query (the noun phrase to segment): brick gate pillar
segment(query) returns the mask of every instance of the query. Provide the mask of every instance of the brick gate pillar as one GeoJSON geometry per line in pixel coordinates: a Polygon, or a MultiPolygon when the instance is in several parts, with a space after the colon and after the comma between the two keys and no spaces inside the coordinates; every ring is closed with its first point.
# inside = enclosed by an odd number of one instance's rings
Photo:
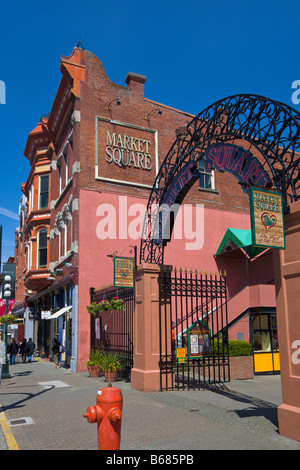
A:
{"type": "Polygon", "coordinates": [[[300,201],[290,204],[290,214],[285,216],[286,250],[274,250],[274,267],[276,291],[277,326],[278,330],[282,392],[283,404],[278,407],[279,434],[300,441],[300,201]]]}
{"type": "MultiPolygon", "coordinates": [[[[155,264],[144,264],[137,267],[135,279],[135,297],[134,334],[134,346],[133,367],[131,371],[131,388],[142,391],[160,391],[160,369],[159,364],[160,358],[160,314],[159,291],[159,277],[160,267],[155,264]]],[[[170,337],[171,344],[171,333],[167,331],[167,337],[170,337]]],[[[171,309],[167,306],[168,314],[171,309]]],[[[165,330],[161,332],[165,336],[165,330]]],[[[170,318],[167,324],[171,323],[170,318]]]]}

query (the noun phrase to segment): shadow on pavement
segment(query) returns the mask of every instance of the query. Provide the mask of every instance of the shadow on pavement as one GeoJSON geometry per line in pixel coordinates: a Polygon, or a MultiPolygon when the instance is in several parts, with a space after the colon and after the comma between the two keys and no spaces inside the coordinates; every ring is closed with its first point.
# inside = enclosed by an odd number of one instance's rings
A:
{"type": "Polygon", "coordinates": [[[222,384],[214,384],[204,387],[209,391],[225,396],[230,399],[251,405],[251,406],[242,410],[237,409],[230,411],[236,413],[240,418],[257,417],[261,416],[269,420],[274,425],[278,428],[278,419],[277,410],[278,406],[274,404],[258,398],[254,397],[238,392],[230,390],[226,385],[222,384]]]}
{"type": "MultiPolygon", "coordinates": [[[[23,404],[29,400],[31,400],[55,388],[54,384],[53,386],[50,386],[46,389],[39,391],[41,392],[35,393],[29,393],[23,392],[17,393],[9,392],[11,397],[12,396],[17,395],[22,395],[22,396],[26,395],[25,397],[8,405],[1,405],[1,411],[4,412],[8,410],[20,408],[22,408],[23,404]]],[[[0,398],[2,394],[3,395],[8,394],[6,393],[0,393],[0,398]]]]}

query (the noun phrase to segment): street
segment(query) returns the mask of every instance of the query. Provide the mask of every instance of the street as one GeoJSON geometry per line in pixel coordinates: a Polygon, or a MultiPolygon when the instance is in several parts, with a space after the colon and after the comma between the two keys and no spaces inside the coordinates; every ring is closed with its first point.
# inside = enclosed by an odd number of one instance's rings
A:
{"type": "MultiPolygon", "coordinates": [[[[120,450],[153,450],[170,451],[226,449],[239,450],[300,450],[300,443],[279,435],[277,421],[277,407],[281,402],[280,376],[259,376],[252,380],[236,381],[213,387],[204,391],[149,392],[145,393],[131,389],[130,383],[119,381],[112,385],[120,388],[123,396],[123,412],[120,450]]],[[[35,358],[33,362],[22,364],[18,357],[16,363],[10,367],[11,378],[2,380],[0,391],[0,404],[3,418],[0,436],[0,449],[5,449],[14,444],[18,450],[97,450],[97,425],[88,423],[83,416],[89,406],[96,404],[97,390],[108,386],[103,377],[90,379],[87,372],[73,373],[64,368],[56,369],[54,364],[35,358]]]]}

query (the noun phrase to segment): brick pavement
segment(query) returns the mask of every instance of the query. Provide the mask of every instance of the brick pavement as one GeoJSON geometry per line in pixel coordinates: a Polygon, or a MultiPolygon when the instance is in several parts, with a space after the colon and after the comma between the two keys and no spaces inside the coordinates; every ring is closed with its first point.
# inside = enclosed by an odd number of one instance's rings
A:
{"type": "MultiPolygon", "coordinates": [[[[270,376],[241,381],[234,381],[213,390],[178,392],[150,392],[144,393],[132,390],[130,384],[120,381],[113,385],[121,388],[123,396],[123,409],[121,450],[155,450],[240,449],[300,450],[300,443],[283,437],[278,434],[277,419],[277,407],[281,402],[280,376],[270,376]]],[[[90,378],[86,372],[72,373],[66,369],[55,369],[54,364],[35,359],[31,364],[18,363],[10,367],[11,379],[2,380],[0,391],[0,405],[11,432],[20,450],[97,450],[97,424],[89,424],[83,416],[88,406],[95,404],[98,389],[107,386],[103,378],[90,378]],[[23,420],[15,425],[13,420],[23,420]]],[[[6,449],[5,435],[0,431],[0,449],[6,449]]]]}

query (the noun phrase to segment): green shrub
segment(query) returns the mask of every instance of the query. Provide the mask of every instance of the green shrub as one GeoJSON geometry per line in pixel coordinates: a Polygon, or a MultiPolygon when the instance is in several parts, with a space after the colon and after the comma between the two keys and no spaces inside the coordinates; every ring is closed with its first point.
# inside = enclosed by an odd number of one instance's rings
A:
{"type": "Polygon", "coordinates": [[[101,360],[101,364],[102,370],[120,370],[123,368],[119,354],[117,352],[115,353],[110,352],[106,352],[102,354],[101,360]]]}
{"type": "Polygon", "coordinates": [[[102,364],[102,358],[103,354],[102,351],[96,350],[91,350],[88,361],[86,361],[86,365],[91,366],[101,366],[102,364]]]}
{"type": "MultiPolygon", "coordinates": [[[[249,356],[252,354],[251,345],[249,342],[238,340],[229,340],[228,345],[224,344],[224,350],[226,354],[227,352],[227,348],[229,348],[229,357],[242,356],[249,356]]],[[[219,355],[223,355],[223,345],[222,340],[216,341],[218,340],[214,340],[212,351],[212,355],[217,356],[219,352],[219,355]],[[219,343],[219,348],[218,346],[219,343]]]]}

